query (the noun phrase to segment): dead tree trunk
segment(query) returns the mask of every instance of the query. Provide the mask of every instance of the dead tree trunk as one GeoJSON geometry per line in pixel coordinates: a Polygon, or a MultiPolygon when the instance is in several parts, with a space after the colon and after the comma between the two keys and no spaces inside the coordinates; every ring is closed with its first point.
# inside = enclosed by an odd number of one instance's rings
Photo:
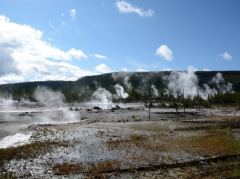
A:
{"type": "Polygon", "coordinates": [[[184,114],[185,116],[185,90],[184,89],[183,82],[182,80],[182,84],[183,98],[183,102],[184,114]]]}
{"type": "Polygon", "coordinates": [[[176,114],[177,122],[179,119],[178,108],[178,104],[176,104],[176,114]]]}
{"type": "Polygon", "coordinates": [[[150,120],[151,116],[151,108],[153,105],[151,101],[149,101],[149,105],[148,108],[149,108],[148,113],[148,117],[150,120]]]}
{"type": "Polygon", "coordinates": [[[148,117],[150,120],[151,117],[150,112],[151,108],[149,103],[149,112],[148,117]]]}
{"type": "Polygon", "coordinates": [[[198,98],[197,103],[197,110],[200,111],[200,100],[199,91],[197,89],[197,100],[198,98]]]}

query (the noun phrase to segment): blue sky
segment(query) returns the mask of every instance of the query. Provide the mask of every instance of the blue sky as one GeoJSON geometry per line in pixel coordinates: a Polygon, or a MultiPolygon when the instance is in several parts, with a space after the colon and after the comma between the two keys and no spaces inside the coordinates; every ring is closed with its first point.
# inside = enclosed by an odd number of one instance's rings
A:
{"type": "MultiPolygon", "coordinates": [[[[188,66],[193,66],[199,70],[239,70],[240,64],[239,60],[240,44],[240,0],[234,0],[138,0],[127,0],[123,1],[107,0],[40,0],[37,1],[27,0],[16,1],[12,0],[1,1],[0,10],[0,15],[8,19],[3,20],[6,27],[11,23],[17,24],[22,33],[24,24],[36,31],[41,31],[40,41],[46,43],[50,46],[65,52],[71,49],[79,50],[87,56],[77,58],[73,54],[66,63],[79,68],[84,72],[80,75],[95,73],[101,73],[111,71],[121,71],[126,70],[130,71],[147,70],[152,70],[156,71],[169,69],[178,70],[183,70],[188,68],[188,66]]],[[[19,74],[23,77],[19,80],[37,80],[37,75],[34,79],[29,77],[30,71],[23,71],[16,69],[10,73],[2,72],[2,83],[10,75],[19,74]]],[[[16,64],[17,68],[23,65],[15,54],[20,54],[13,50],[11,54],[6,55],[13,57],[12,61],[16,64]]],[[[12,42],[13,37],[3,41],[1,37],[6,35],[4,31],[0,34],[0,46],[7,43],[12,42]]],[[[41,55],[38,59],[43,58],[43,60],[53,60],[49,55],[41,55]]],[[[45,76],[41,73],[38,77],[42,79],[49,79],[45,76]]],[[[53,57],[54,62],[62,63],[62,61],[53,57]]],[[[70,78],[72,74],[65,74],[64,79],[70,78]]],[[[24,50],[17,51],[24,51],[24,58],[28,52],[24,46],[24,50]]],[[[32,63],[30,58],[25,64],[32,63]]],[[[10,49],[5,47],[0,50],[10,49]]],[[[6,58],[4,64],[8,63],[6,58]]],[[[52,77],[55,74],[51,72],[52,77]]]]}

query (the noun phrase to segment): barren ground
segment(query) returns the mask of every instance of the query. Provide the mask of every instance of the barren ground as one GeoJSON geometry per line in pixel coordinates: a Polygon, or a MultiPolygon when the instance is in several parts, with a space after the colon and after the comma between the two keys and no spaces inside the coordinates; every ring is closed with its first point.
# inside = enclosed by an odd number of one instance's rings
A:
{"type": "MultiPolygon", "coordinates": [[[[89,110],[79,108],[75,113],[81,113],[78,122],[63,124],[32,124],[26,127],[26,121],[36,118],[44,113],[51,113],[51,111],[43,112],[15,113],[11,118],[18,130],[24,134],[31,134],[30,140],[24,144],[0,149],[0,178],[17,178],[21,177],[28,178],[193,178],[207,178],[240,177],[240,114],[239,110],[232,108],[223,108],[201,109],[199,112],[194,109],[188,109],[185,113],[181,111],[178,115],[178,120],[174,109],[160,109],[156,108],[152,110],[150,120],[148,117],[148,110],[144,108],[131,108],[111,110],[110,109],[100,110],[93,109],[89,110]],[[20,122],[25,120],[25,124],[20,122]]],[[[1,127],[7,129],[11,128],[9,121],[1,120],[1,127]]],[[[8,135],[7,130],[0,130],[0,136],[4,136],[8,135]]],[[[60,112],[58,118],[62,117],[60,112]]]]}

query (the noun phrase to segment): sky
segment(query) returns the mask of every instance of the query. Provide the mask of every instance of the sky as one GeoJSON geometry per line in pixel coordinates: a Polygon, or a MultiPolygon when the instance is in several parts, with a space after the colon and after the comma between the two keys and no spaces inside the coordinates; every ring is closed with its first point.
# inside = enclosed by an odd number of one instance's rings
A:
{"type": "Polygon", "coordinates": [[[190,67],[200,70],[239,70],[240,64],[240,0],[234,0],[128,0],[23,0],[19,1],[9,0],[0,0],[0,84],[27,81],[60,80],[75,80],[83,76],[120,71],[152,71],[175,70],[185,70],[190,67]]]}

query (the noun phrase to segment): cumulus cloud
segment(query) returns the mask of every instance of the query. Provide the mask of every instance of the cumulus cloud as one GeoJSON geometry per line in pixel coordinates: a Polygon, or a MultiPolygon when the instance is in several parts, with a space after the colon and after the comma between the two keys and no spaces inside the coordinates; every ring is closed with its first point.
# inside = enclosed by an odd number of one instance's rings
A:
{"type": "Polygon", "coordinates": [[[164,58],[165,60],[170,61],[171,61],[173,57],[173,53],[171,49],[166,45],[161,45],[156,51],[156,55],[164,58]]]}
{"type": "Polygon", "coordinates": [[[32,28],[31,26],[14,23],[10,19],[3,15],[1,15],[0,18],[0,62],[0,83],[15,82],[17,78],[20,81],[47,80],[69,80],[76,79],[84,75],[90,74],[90,72],[85,71],[76,66],[72,65],[70,62],[75,59],[87,58],[84,52],[73,48],[67,51],[64,51],[53,46],[47,42],[43,38],[43,32],[39,30],[32,28]]]}
{"type": "Polygon", "coordinates": [[[208,68],[203,68],[203,71],[212,71],[208,68]]]}
{"type": "Polygon", "coordinates": [[[162,71],[172,71],[174,69],[170,68],[163,68],[162,71]]]}
{"type": "Polygon", "coordinates": [[[76,16],[76,9],[70,9],[69,13],[70,17],[75,18],[76,16]]]}
{"type": "Polygon", "coordinates": [[[103,55],[99,54],[94,54],[94,57],[100,59],[107,59],[107,57],[103,55]]]}
{"type": "Polygon", "coordinates": [[[139,68],[135,71],[140,72],[146,72],[148,71],[142,68],[139,68]]]}
{"type": "Polygon", "coordinates": [[[15,63],[13,58],[10,53],[8,49],[6,49],[0,45],[0,76],[10,73],[17,73],[19,72],[17,68],[15,67],[15,63]]]}
{"type": "Polygon", "coordinates": [[[74,48],[71,48],[68,52],[67,50],[67,54],[72,57],[78,59],[86,59],[87,57],[87,56],[82,50],[78,50],[74,48]]]}
{"type": "Polygon", "coordinates": [[[221,57],[225,60],[232,60],[232,55],[230,53],[226,52],[225,51],[222,55],[221,53],[221,57]]]}
{"type": "Polygon", "coordinates": [[[116,0],[116,5],[119,11],[119,12],[124,13],[133,13],[137,14],[142,17],[150,17],[154,15],[154,11],[151,9],[145,10],[142,8],[140,8],[136,6],[134,6],[127,2],[123,0],[120,1],[121,0],[118,0],[117,2],[116,0]]]}
{"type": "Polygon", "coordinates": [[[6,74],[2,76],[0,76],[0,84],[11,83],[23,82],[25,80],[22,76],[12,73],[8,74],[6,74]]]}
{"type": "Polygon", "coordinates": [[[101,73],[109,73],[113,71],[105,64],[101,64],[95,67],[96,72],[101,73]]]}
{"type": "Polygon", "coordinates": [[[123,67],[121,71],[126,72],[128,72],[128,70],[125,66],[124,69],[123,67]]]}

